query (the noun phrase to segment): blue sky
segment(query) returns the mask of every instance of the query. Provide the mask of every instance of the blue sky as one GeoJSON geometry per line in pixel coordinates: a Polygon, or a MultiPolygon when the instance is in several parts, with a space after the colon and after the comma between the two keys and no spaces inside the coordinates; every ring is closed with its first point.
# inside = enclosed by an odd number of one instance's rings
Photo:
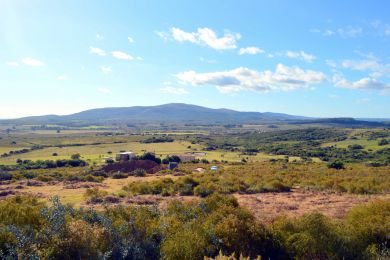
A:
{"type": "Polygon", "coordinates": [[[225,1],[86,1],[0,0],[0,118],[47,114],[67,114],[91,108],[118,106],[151,105],[175,102],[194,104],[217,108],[230,108],[243,111],[278,112],[300,115],[326,117],[350,116],[357,117],[390,117],[390,17],[388,13],[390,2],[386,1],[225,1]]]}

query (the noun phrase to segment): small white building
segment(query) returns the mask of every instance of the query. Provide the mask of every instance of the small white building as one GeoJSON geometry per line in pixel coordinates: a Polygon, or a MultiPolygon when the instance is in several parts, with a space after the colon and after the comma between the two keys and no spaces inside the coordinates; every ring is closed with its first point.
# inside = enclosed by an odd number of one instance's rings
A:
{"type": "Polygon", "coordinates": [[[219,167],[217,166],[211,166],[211,168],[210,169],[214,171],[219,170],[219,167]]]}
{"type": "Polygon", "coordinates": [[[135,156],[136,155],[132,152],[123,152],[116,154],[116,161],[128,161],[134,158],[135,156]]]}

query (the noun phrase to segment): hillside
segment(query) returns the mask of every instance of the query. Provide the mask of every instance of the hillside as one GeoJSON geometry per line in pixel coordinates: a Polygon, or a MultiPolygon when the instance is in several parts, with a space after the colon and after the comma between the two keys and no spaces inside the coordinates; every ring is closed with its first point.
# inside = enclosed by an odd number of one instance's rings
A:
{"type": "Polygon", "coordinates": [[[95,123],[105,124],[118,122],[125,123],[142,123],[146,122],[161,123],[177,123],[218,124],[232,124],[251,123],[270,122],[290,120],[298,120],[305,119],[305,117],[289,115],[285,114],[268,112],[264,113],[256,112],[243,112],[227,109],[213,109],[200,106],[176,103],[153,106],[116,107],[92,109],[69,115],[59,116],[55,115],[51,115],[28,117],[16,119],[4,120],[0,121],[4,123],[27,124],[59,124],[82,123],[88,124],[95,123]]]}

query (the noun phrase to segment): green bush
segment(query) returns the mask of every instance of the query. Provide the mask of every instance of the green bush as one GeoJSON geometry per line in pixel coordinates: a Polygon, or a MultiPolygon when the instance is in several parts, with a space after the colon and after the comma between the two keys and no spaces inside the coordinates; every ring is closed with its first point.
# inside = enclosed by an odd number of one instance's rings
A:
{"type": "Polygon", "coordinates": [[[327,164],[328,168],[330,168],[338,170],[345,169],[344,163],[340,161],[334,161],[332,162],[331,162],[327,164]]]}

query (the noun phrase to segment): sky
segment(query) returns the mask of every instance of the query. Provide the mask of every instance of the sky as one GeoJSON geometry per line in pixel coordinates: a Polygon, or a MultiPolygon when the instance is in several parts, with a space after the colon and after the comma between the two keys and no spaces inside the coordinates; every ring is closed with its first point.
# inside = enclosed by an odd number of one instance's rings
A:
{"type": "Polygon", "coordinates": [[[39,0],[0,0],[0,118],[11,118],[34,115],[55,114],[68,114],[92,108],[109,107],[148,106],[169,103],[185,103],[217,108],[227,108],[243,111],[276,112],[307,116],[330,117],[390,118],[390,1],[371,1],[357,0],[335,1],[304,0],[234,1],[173,1],[169,0],[159,1],[66,0],[62,1],[39,0]]]}

